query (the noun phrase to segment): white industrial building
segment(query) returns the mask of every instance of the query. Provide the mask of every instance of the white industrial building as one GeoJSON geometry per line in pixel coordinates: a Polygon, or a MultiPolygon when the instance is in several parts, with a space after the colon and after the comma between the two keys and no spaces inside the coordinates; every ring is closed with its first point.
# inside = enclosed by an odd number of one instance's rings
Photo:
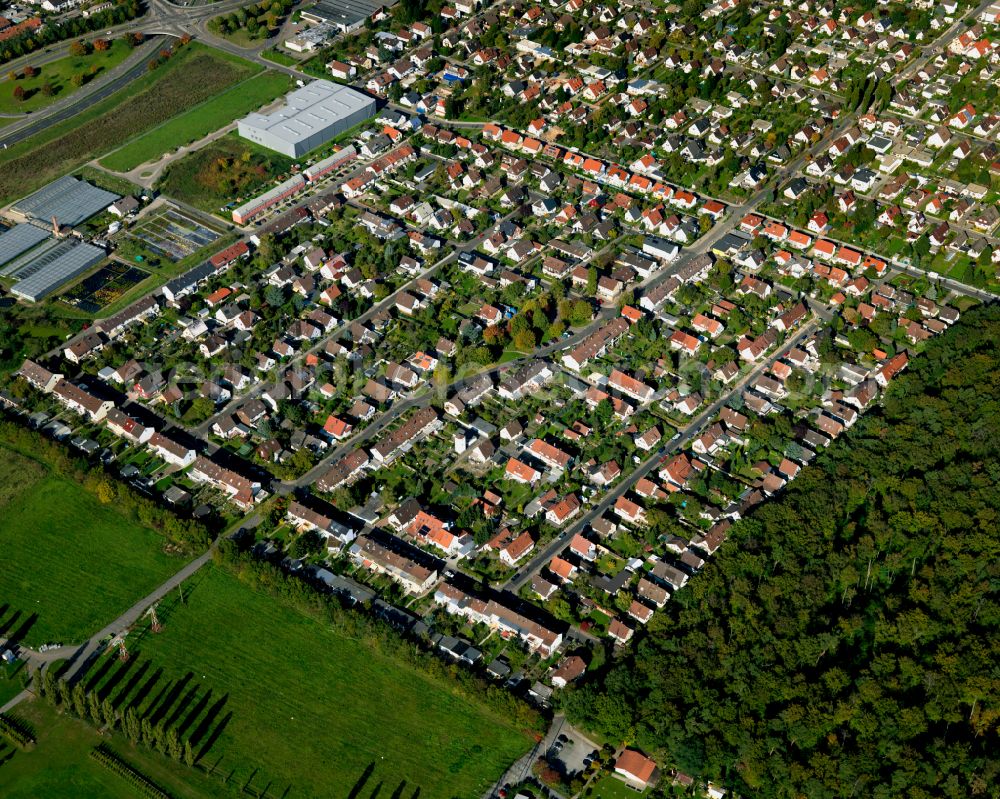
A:
{"type": "Polygon", "coordinates": [[[351,88],[325,80],[317,80],[286,95],[284,106],[269,114],[253,113],[238,122],[238,132],[244,138],[293,158],[297,158],[322,145],[334,137],[374,115],[376,108],[375,100],[351,88]]]}

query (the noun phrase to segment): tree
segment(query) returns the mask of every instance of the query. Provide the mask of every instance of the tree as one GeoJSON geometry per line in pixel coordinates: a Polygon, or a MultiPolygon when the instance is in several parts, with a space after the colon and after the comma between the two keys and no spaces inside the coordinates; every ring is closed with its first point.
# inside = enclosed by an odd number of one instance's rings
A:
{"type": "Polygon", "coordinates": [[[82,40],[77,40],[72,42],[69,49],[71,54],[76,57],[86,56],[88,54],[89,50],[87,43],[82,40]]]}
{"type": "Polygon", "coordinates": [[[183,756],[184,751],[176,729],[172,727],[167,731],[166,738],[166,748],[168,756],[176,760],[181,760],[183,756]]]}
{"type": "Polygon", "coordinates": [[[100,700],[96,692],[87,693],[87,710],[91,720],[94,725],[99,727],[102,722],[102,713],[100,700]]]}
{"type": "Polygon", "coordinates": [[[321,552],[323,548],[323,539],[317,531],[313,530],[308,530],[298,535],[292,542],[289,548],[289,555],[295,559],[300,559],[321,552]]]}
{"type": "Polygon", "coordinates": [[[537,343],[535,332],[531,329],[518,331],[514,336],[513,341],[515,348],[522,352],[530,352],[536,347],[537,343]]]}
{"type": "Polygon", "coordinates": [[[44,669],[40,676],[40,686],[42,694],[53,704],[57,704],[60,700],[55,671],[52,667],[44,669]]]}
{"type": "Polygon", "coordinates": [[[42,85],[40,90],[43,95],[47,97],[52,97],[55,93],[54,87],[49,83],[46,82],[42,85]]]}
{"type": "Polygon", "coordinates": [[[143,717],[140,721],[140,739],[142,743],[148,746],[152,746],[154,739],[154,729],[149,717],[143,717]]]}
{"type": "Polygon", "coordinates": [[[71,82],[74,86],[78,88],[82,86],[86,82],[86,78],[85,74],[81,73],[75,73],[71,78],[71,82]]]}
{"type": "MultiPolygon", "coordinates": [[[[639,742],[664,753],[674,767],[725,783],[733,794],[762,798],[847,796],[854,785],[868,797],[986,797],[1000,778],[994,743],[999,722],[1000,686],[991,676],[1000,653],[1000,602],[990,583],[997,542],[993,532],[980,529],[974,520],[993,517],[998,500],[1000,417],[985,410],[1000,401],[1000,308],[982,307],[965,313],[959,325],[929,341],[890,385],[878,406],[868,411],[774,499],[760,505],[728,528],[726,547],[637,636],[637,646],[561,698],[568,720],[604,734],[612,744],[639,742]],[[922,769],[907,768],[913,752],[920,750],[922,769]]],[[[795,419],[773,416],[753,429],[752,441],[775,439],[784,453],[795,419]]],[[[663,514],[666,524],[685,499],[680,495],[663,514]]]]}
{"type": "Polygon", "coordinates": [[[24,68],[23,74],[25,78],[29,79],[33,78],[37,75],[37,71],[35,67],[29,65],[24,68]]]}
{"type": "Polygon", "coordinates": [[[264,300],[269,306],[277,308],[284,304],[285,300],[285,291],[283,287],[269,284],[264,291],[264,300]]]}
{"type": "Polygon", "coordinates": [[[578,300],[573,303],[573,307],[571,319],[573,324],[579,325],[590,321],[593,315],[593,311],[591,305],[587,302],[583,300],[578,300]]]}
{"type": "Polygon", "coordinates": [[[102,52],[106,51],[110,49],[111,43],[108,39],[95,39],[93,44],[95,51],[102,52]]]}
{"type": "Polygon", "coordinates": [[[101,715],[104,726],[111,730],[117,723],[117,714],[110,698],[105,698],[101,703],[101,715]]]}
{"type": "Polygon", "coordinates": [[[586,291],[588,295],[593,296],[597,294],[598,280],[598,273],[595,266],[591,265],[588,269],[586,291]]]}
{"type": "Polygon", "coordinates": [[[23,86],[17,85],[13,91],[13,98],[19,102],[24,102],[26,94],[23,86]]]}
{"type": "Polygon", "coordinates": [[[189,767],[193,767],[195,765],[196,759],[194,750],[190,740],[185,740],[183,748],[183,757],[184,761],[189,767]]]}
{"type": "Polygon", "coordinates": [[[87,715],[87,698],[82,684],[78,682],[73,685],[71,691],[71,695],[72,709],[74,713],[78,718],[85,719],[87,715]]]}
{"type": "Polygon", "coordinates": [[[123,718],[122,729],[127,739],[133,744],[137,744],[141,742],[142,734],[142,729],[140,720],[134,708],[127,709],[123,718]]]}
{"type": "Polygon", "coordinates": [[[103,479],[99,481],[95,491],[95,495],[102,504],[109,504],[114,501],[116,494],[114,484],[108,479],[103,479]]]}

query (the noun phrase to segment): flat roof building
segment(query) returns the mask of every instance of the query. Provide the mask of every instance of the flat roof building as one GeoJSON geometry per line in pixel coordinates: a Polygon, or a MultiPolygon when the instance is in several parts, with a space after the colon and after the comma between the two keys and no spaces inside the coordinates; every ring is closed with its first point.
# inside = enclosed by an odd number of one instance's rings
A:
{"type": "Polygon", "coordinates": [[[322,0],[311,7],[302,11],[302,18],[310,22],[328,24],[346,33],[361,28],[367,19],[371,17],[380,10],[394,5],[396,0],[389,0],[385,3],[378,0],[322,0]]]}
{"type": "Polygon", "coordinates": [[[263,146],[293,158],[297,158],[374,115],[376,108],[375,100],[351,88],[325,80],[317,80],[288,94],[282,107],[269,114],[253,113],[238,122],[239,135],[263,146]]]}
{"type": "Polygon", "coordinates": [[[18,281],[11,289],[11,293],[23,299],[34,302],[40,300],[74,278],[84,273],[106,257],[105,251],[95,246],[67,239],[58,241],[57,245],[21,266],[13,275],[18,281]]]}
{"type": "Polygon", "coordinates": [[[54,216],[59,225],[73,226],[102,211],[121,197],[117,194],[104,190],[71,176],[65,176],[48,184],[36,192],[15,203],[12,210],[27,217],[42,220],[48,225],[54,216]]]}
{"type": "MultiPolygon", "coordinates": [[[[0,267],[15,259],[47,239],[52,235],[52,231],[27,223],[21,223],[0,234],[0,267]]],[[[5,274],[1,270],[0,274],[5,274]]]]}

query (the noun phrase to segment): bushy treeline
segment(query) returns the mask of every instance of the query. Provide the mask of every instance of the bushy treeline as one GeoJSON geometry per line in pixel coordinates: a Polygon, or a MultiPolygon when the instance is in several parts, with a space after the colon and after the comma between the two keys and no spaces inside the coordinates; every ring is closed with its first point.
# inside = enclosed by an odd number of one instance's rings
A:
{"type": "Polygon", "coordinates": [[[39,432],[21,426],[15,422],[0,419],[0,442],[46,464],[54,473],[77,484],[93,495],[103,504],[112,505],[120,512],[137,523],[161,533],[173,547],[185,553],[204,551],[213,538],[203,525],[191,519],[181,518],[151,499],[142,496],[123,483],[115,479],[99,466],[91,464],[84,458],[74,457],[67,447],[46,437],[39,432]]]}
{"type": "Polygon", "coordinates": [[[663,764],[720,781],[756,799],[857,797],[861,798],[1000,797],[1000,532],[1000,308],[988,307],[969,312],[959,326],[932,342],[891,385],[882,409],[874,409],[797,478],[785,494],[738,523],[711,565],[688,585],[613,667],[563,700],[570,718],[615,740],[629,740],[656,755],[663,764]]]}
{"type": "Polygon", "coordinates": [[[57,676],[51,667],[35,678],[35,689],[38,696],[60,710],[90,723],[99,728],[111,730],[117,729],[131,744],[147,746],[166,756],[193,766],[199,756],[190,737],[183,739],[176,726],[158,717],[155,706],[143,713],[130,704],[122,713],[107,696],[102,699],[96,689],[87,691],[82,680],[71,683],[57,676]]]}
{"type": "Polygon", "coordinates": [[[388,624],[364,608],[345,608],[337,597],[317,590],[304,580],[284,572],[278,565],[259,559],[229,538],[221,540],[213,555],[216,563],[230,569],[245,584],[289,604],[315,618],[336,628],[341,635],[352,639],[371,652],[388,657],[418,669],[433,678],[448,681],[469,701],[483,705],[518,728],[538,732],[544,727],[541,717],[533,708],[500,687],[456,664],[445,663],[414,640],[404,638],[388,624]]]}

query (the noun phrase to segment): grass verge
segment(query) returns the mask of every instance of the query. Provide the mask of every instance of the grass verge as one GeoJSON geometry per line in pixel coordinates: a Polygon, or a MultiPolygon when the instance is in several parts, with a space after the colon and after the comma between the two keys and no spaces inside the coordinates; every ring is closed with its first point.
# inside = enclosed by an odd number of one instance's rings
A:
{"type": "Polygon", "coordinates": [[[293,84],[291,76],[275,72],[265,72],[249,79],[208,100],[184,113],[174,117],[158,127],[135,139],[101,159],[101,166],[117,172],[128,172],[145,163],[153,161],[178,148],[198,140],[257,109],[290,90],[293,84]]]}
{"type": "Polygon", "coordinates": [[[72,95],[80,88],[73,85],[72,80],[75,75],[85,75],[88,82],[121,64],[132,51],[123,39],[114,39],[106,51],[94,51],[82,56],[70,56],[35,67],[36,74],[32,77],[23,77],[23,70],[17,73],[22,76],[13,82],[5,76],[0,84],[0,113],[11,114],[34,112],[72,95]],[[24,99],[18,102],[13,93],[19,86],[24,93],[24,99]],[[47,95],[43,89],[47,85],[52,92],[47,95]]]}

